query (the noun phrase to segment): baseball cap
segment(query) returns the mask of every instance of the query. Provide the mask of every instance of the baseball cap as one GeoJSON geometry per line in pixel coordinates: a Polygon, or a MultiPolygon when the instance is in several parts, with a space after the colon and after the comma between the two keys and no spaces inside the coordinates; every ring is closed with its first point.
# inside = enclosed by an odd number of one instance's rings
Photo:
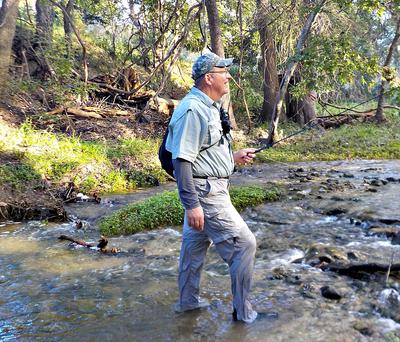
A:
{"type": "Polygon", "coordinates": [[[215,54],[211,52],[207,52],[197,58],[192,67],[192,79],[196,80],[208,72],[214,67],[229,67],[233,62],[233,58],[222,58],[215,54]]]}

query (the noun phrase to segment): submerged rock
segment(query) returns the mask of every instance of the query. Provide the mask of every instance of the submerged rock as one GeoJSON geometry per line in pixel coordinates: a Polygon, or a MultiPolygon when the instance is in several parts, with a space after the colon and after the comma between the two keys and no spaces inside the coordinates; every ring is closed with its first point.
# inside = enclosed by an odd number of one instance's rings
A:
{"type": "Polygon", "coordinates": [[[324,286],[320,288],[321,294],[324,297],[328,299],[336,300],[340,300],[343,296],[340,294],[339,294],[337,290],[330,286],[324,286]]]}
{"type": "Polygon", "coordinates": [[[318,291],[314,284],[310,283],[302,283],[300,286],[299,291],[302,296],[308,298],[315,299],[318,291]]]}
{"type": "Polygon", "coordinates": [[[364,322],[358,321],[360,322],[356,322],[353,327],[354,327],[355,330],[359,331],[362,335],[369,336],[373,336],[375,332],[373,328],[366,323],[364,322]]]}

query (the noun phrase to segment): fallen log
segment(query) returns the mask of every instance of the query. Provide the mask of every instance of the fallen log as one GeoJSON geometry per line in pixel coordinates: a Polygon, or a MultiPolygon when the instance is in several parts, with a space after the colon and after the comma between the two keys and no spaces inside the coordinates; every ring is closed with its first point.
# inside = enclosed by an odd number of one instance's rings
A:
{"type": "Polygon", "coordinates": [[[369,113],[361,114],[348,114],[350,113],[345,114],[335,115],[327,117],[326,116],[322,117],[318,117],[320,126],[325,129],[332,128],[332,127],[336,128],[344,124],[352,123],[353,121],[358,120],[365,121],[373,117],[374,113],[370,112],[369,113]]]}
{"type": "Polygon", "coordinates": [[[80,109],[74,108],[67,108],[66,110],[68,114],[72,114],[76,116],[87,118],[90,118],[103,119],[103,116],[95,112],[88,112],[80,109]]]}
{"type": "Polygon", "coordinates": [[[178,100],[161,98],[162,97],[154,97],[150,106],[150,108],[154,109],[167,115],[172,115],[172,113],[175,109],[178,106],[179,102],[178,100]]]}
{"type": "Polygon", "coordinates": [[[62,113],[65,109],[65,107],[60,107],[56,108],[53,110],[45,113],[45,114],[50,115],[54,115],[62,113]]]}

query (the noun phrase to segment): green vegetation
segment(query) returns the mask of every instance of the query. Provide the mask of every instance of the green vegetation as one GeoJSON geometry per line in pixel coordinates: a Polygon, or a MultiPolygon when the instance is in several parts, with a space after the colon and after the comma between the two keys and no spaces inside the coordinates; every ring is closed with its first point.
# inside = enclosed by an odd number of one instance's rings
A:
{"type": "MultiPolygon", "coordinates": [[[[278,161],[283,162],[313,161],[320,160],[366,159],[400,159],[400,118],[398,114],[388,116],[388,122],[381,125],[377,125],[373,123],[356,123],[349,125],[344,125],[336,129],[321,130],[314,128],[296,136],[292,139],[281,144],[278,144],[272,148],[264,151],[258,155],[258,160],[264,162],[278,161]]],[[[293,125],[282,125],[283,129],[280,133],[281,137],[287,136],[300,128],[293,125]]]]}
{"type": "Polygon", "coordinates": [[[40,183],[40,178],[35,172],[32,168],[26,165],[16,164],[18,165],[0,165],[0,185],[6,183],[12,186],[17,189],[21,189],[25,182],[35,182],[40,183]]]}
{"type": "MultiPolygon", "coordinates": [[[[78,190],[85,193],[127,191],[138,187],[155,185],[166,180],[166,176],[160,167],[157,156],[158,140],[133,138],[110,142],[91,142],[83,141],[76,137],[68,137],[34,129],[30,123],[26,122],[18,128],[12,128],[0,123],[0,154],[12,157],[13,162],[3,163],[0,167],[0,185],[6,183],[21,189],[27,182],[38,184],[42,178],[56,185],[70,181],[74,182],[78,190]]],[[[323,160],[358,159],[400,159],[400,119],[397,113],[388,114],[388,123],[380,125],[372,123],[357,123],[350,125],[344,125],[336,129],[320,130],[314,128],[296,136],[288,141],[260,153],[257,157],[258,162],[289,162],[323,160]]],[[[279,133],[282,138],[300,129],[298,125],[285,123],[280,126],[279,133]]],[[[252,145],[244,140],[236,148],[252,145]]]]}
{"type": "MultiPolygon", "coordinates": [[[[158,195],[154,196],[140,202],[129,205],[106,218],[100,223],[100,229],[101,233],[108,236],[133,234],[145,230],[150,230],[169,225],[178,225],[183,223],[183,218],[184,210],[179,199],[177,191],[166,191],[158,195]]],[[[239,211],[250,206],[255,206],[266,201],[275,201],[279,199],[282,194],[282,189],[257,186],[242,186],[231,189],[231,194],[232,202],[239,211]]]]}
{"type": "Polygon", "coordinates": [[[124,191],[147,185],[155,185],[159,181],[166,181],[165,176],[158,163],[157,154],[158,142],[136,138],[126,139],[111,143],[81,141],[79,138],[53,134],[49,132],[36,130],[28,122],[14,129],[0,123],[0,154],[13,156],[13,163],[8,163],[0,167],[0,184],[8,183],[22,187],[24,183],[46,179],[55,184],[73,181],[79,190],[85,192],[103,192],[124,191]]]}

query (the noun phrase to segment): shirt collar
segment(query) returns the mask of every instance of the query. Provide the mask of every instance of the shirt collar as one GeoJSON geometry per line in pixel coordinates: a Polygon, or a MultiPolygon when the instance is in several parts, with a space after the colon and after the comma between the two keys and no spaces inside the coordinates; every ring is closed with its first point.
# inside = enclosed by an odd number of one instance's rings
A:
{"type": "Polygon", "coordinates": [[[210,107],[214,105],[218,110],[219,108],[219,103],[212,100],[212,99],[199,89],[193,86],[191,89],[191,93],[196,96],[199,97],[202,102],[209,107],[210,107]]]}

